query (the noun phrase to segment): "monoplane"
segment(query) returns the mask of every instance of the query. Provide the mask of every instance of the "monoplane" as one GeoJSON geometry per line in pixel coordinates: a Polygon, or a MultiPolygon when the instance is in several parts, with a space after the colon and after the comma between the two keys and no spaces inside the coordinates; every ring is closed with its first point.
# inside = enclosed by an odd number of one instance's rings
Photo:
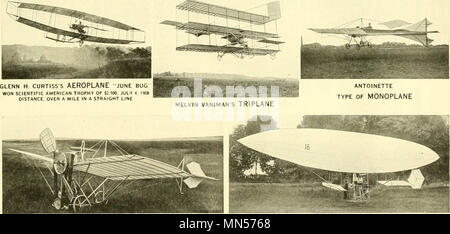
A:
{"type": "Polygon", "coordinates": [[[325,178],[312,170],[310,172],[321,178],[323,186],[337,191],[344,192],[349,200],[368,200],[371,189],[369,182],[369,175],[411,171],[407,180],[391,179],[377,182],[382,185],[389,186],[407,186],[413,189],[420,189],[425,179],[419,169],[438,160],[440,156],[432,150],[425,146],[412,142],[395,138],[361,133],[331,130],[315,129],[284,129],[263,132],[243,138],[237,141],[249,148],[275,158],[291,162],[309,169],[316,169],[351,175],[346,182],[341,179],[340,184],[334,183],[329,179],[325,178]]]}
{"type": "Polygon", "coordinates": [[[21,154],[32,160],[33,164],[54,197],[52,206],[58,210],[71,208],[75,212],[85,212],[87,208],[100,204],[106,204],[111,196],[121,187],[126,186],[138,180],[175,179],[180,193],[183,193],[183,182],[190,189],[196,188],[203,180],[218,180],[212,177],[206,176],[197,162],[187,162],[184,158],[176,167],[163,162],[135,154],[129,154],[115,142],[108,140],[99,141],[90,147],[86,147],[86,142],[82,141],[80,146],[70,147],[71,151],[65,152],[60,151],[51,130],[47,128],[42,131],[40,135],[41,145],[49,155],[41,155],[14,149],[9,149],[21,154]],[[108,147],[113,148],[118,155],[108,155],[108,147]],[[53,178],[53,182],[48,179],[49,176],[53,178]]]}
{"type": "Polygon", "coordinates": [[[345,46],[347,49],[351,48],[353,41],[356,49],[360,49],[362,47],[372,48],[373,44],[367,40],[367,37],[376,36],[396,36],[409,39],[419,43],[426,47],[427,47],[434,41],[428,37],[428,34],[433,33],[438,33],[438,31],[429,30],[429,27],[432,23],[426,18],[416,23],[412,24],[402,20],[393,20],[385,22],[379,22],[378,25],[382,25],[385,28],[374,28],[371,23],[365,24],[364,19],[363,18],[347,23],[343,26],[334,28],[310,28],[312,31],[323,34],[345,35],[349,41],[345,46]],[[349,25],[357,21],[360,21],[360,25],[353,27],[346,26],[349,25]]]}
{"type": "Polygon", "coordinates": [[[276,21],[281,18],[281,11],[279,1],[267,4],[267,15],[256,14],[251,12],[238,10],[192,0],[187,0],[175,7],[179,10],[187,11],[188,16],[187,22],[184,23],[175,21],[167,20],[160,23],[163,24],[173,26],[178,30],[182,30],[189,35],[193,35],[196,37],[209,36],[209,44],[192,44],[188,38],[188,44],[176,47],[176,51],[206,52],[204,53],[217,53],[219,61],[226,54],[232,54],[243,59],[246,55],[247,57],[271,55],[273,58],[280,50],[280,45],[285,42],[277,40],[280,36],[275,32],[266,32],[266,24],[271,23],[276,23],[276,21]],[[195,22],[191,20],[189,14],[193,13],[207,15],[208,19],[208,23],[195,22]],[[226,42],[223,44],[213,43],[211,39],[211,35],[218,35],[226,42]],[[209,17],[224,18],[226,21],[225,25],[220,25],[209,17]],[[256,31],[251,28],[255,25],[264,27],[264,31],[256,31]],[[250,28],[246,28],[240,27],[242,23],[248,23],[250,28]],[[236,27],[230,26],[232,22],[237,23],[236,27]]]}
{"type": "Polygon", "coordinates": [[[45,38],[58,42],[67,43],[79,43],[80,47],[85,42],[101,43],[110,44],[124,44],[145,43],[145,32],[137,28],[111,19],[75,10],[60,7],[38,4],[9,1],[7,4],[6,13],[18,22],[46,32],[45,38]]]}

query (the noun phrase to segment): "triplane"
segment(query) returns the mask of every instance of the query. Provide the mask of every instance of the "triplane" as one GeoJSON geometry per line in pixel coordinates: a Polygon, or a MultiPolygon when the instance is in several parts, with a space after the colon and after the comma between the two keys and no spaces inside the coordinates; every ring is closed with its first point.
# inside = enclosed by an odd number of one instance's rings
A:
{"type": "Polygon", "coordinates": [[[83,212],[94,205],[103,204],[107,204],[110,197],[121,187],[129,185],[138,180],[171,179],[175,179],[180,193],[183,193],[183,182],[190,189],[196,188],[204,180],[218,180],[214,178],[206,176],[198,163],[194,162],[187,163],[184,158],[177,167],[150,158],[128,153],[115,142],[108,140],[99,141],[90,147],[86,147],[86,142],[82,141],[81,146],[75,147],[71,147],[71,152],[61,152],[58,148],[54,137],[50,129],[44,129],[40,135],[40,139],[43,149],[51,155],[45,156],[14,149],[9,149],[33,159],[33,163],[36,169],[42,177],[49,190],[54,196],[54,200],[52,206],[58,210],[71,208],[75,212],[83,212]],[[108,147],[113,148],[120,156],[108,156],[108,147]],[[54,181],[49,181],[43,168],[47,168],[54,181]],[[37,161],[44,161],[45,167],[38,165],[37,161]]]}
{"type": "Polygon", "coordinates": [[[145,42],[145,32],[137,28],[114,20],[99,16],[75,10],[60,7],[38,4],[9,1],[7,4],[6,13],[18,22],[46,32],[45,38],[58,42],[65,43],[79,43],[80,47],[86,42],[113,44],[132,44],[145,42]]]}
{"type": "Polygon", "coordinates": [[[440,156],[428,147],[413,142],[389,137],[368,134],[333,130],[313,129],[283,129],[263,132],[243,138],[237,141],[249,148],[276,158],[297,164],[306,168],[351,175],[339,184],[335,183],[312,171],[310,172],[322,179],[322,186],[336,191],[343,192],[346,200],[353,201],[363,201],[368,199],[371,191],[369,180],[369,174],[381,174],[411,171],[408,180],[400,180],[394,179],[381,181],[377,181],[378,184],[386,186],[405,186],[420,190],[424,181],[424,177],[419,169],[438,160],[440,156]]]}
{"type": "Polygon", "coordinates": [[[426,18],[414,24],[409,23],[403,20],[394,20],[383,22],[379,22],[377,24],[385,28],[374,28],[371,23],[366,24],[364,21],[374,21],[362,18],[350,22],[335,28],[310,28],[312,31],[323,34],[343,35],[347,37],[349,42],[344,46],[348,49],[352,47],[352,44],[358,50],[363,47],[373,48],[373,44],[367,40],[367,37],[374,36],[396,36],[406,38],[417,42],[427,47],[434,41],[428,37],[428,34],[433,33],[438,33],[438,31],[430,31],[428,28],[432,23],[426,18]],[[360,21],[360,25],[353,27],[347,26],[360,21]]]}
{"type": "Polygon", "coordinates": [[[166,20],[160,23],[166,25],[173,26],[178,30],[184,31],[187,35],[187,44],[176,48],[177,51],[184,51],[210,53],[217,53],[220,61],[225,54],[232,54],[239,58],[270,55],[273,58],[280,50],[280,45],[285,43],[276,39],[279,38],[277,26],[277,20],[281,18],[281,11],[279,1],[267,3],[267,15],[253,13],[248,11],[238,10],[192,0],[187,0],[176,6],[177,10],[185,11],[187,14],[187,22],[183,23],[178,21],[166,20]],[[191,43],[191,35],[199,38],[203,36],[208,37],[208,43],[191,43]],[[204,23],[195,21],[194,15],[206,15],[208,22],[204,23]],[[274,32],[268,32],[269,23],[274,24],[274,32]],[[219,24],[219,19],[225,19],[225,23],[219,24]],[[255,28],[262,28],[259,31],[255,28]],[[220,37],[218,41],[216,35],[220,37]]]}

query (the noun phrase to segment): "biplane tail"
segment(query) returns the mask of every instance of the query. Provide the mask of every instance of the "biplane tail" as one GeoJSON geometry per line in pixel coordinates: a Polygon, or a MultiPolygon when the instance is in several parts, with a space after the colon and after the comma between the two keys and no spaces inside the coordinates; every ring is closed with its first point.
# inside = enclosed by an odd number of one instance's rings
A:
{"type": "Polygon", "coordinates": [[[206,179],[209,180],[218,180],[215,178],[206,176],[205,174],[198,163],[196,162],[192,162],[186,165],[186,166],[192,176],[182,181],[191,189],[198,187],[199,184],[206,179]]]}
{"type": "Polygon", "coordinates": [[[378,181],[378,183],[379,183],[386,186],[393,187],[398,186],[396,187],[402,186],[406,187],[410,187],[413,189],[420,189],[422,186],[424,181],[424,177],[419,169],[414,169],[416,170],[411,170],[411,172],[407,180],[406,181],[402,180],[382,181],[378,181]]]}
{"type": "Polygon", "coordinates": [[[281,10],[280,3],[279,1],[275,1],[267,4],[267,10],[268,16],[271,22],[272,21],[277,20],[281,18],[281,10]]]}

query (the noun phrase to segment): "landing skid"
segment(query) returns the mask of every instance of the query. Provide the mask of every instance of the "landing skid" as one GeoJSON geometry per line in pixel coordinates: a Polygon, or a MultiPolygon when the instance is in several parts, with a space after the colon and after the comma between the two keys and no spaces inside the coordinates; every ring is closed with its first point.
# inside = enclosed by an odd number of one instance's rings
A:
{"type": "Polygon", "coordinates": [[[373,44],[365,39],[366,38],[361,38],[359,42],[357,41],[355,37],[351,37],[350,41],[346,44],[345,43],[345,48],[348,49],[349,49],[353,46],[355,46],[356,49],[359,50],[363,47],[373,48],[373,44]],[[353,42],[355,43],[352,43],[353,42]]]}
{"type": "MultiPolygon", "coordinates": [[[[245,59],[245,57],[247,57],[251,59],[255,57],[256,56],[252,53],[229,53],[227,54],[232,54],[238,58],[241,59],[245,59]]],[[[218,52],[217,59],[219,61],[221,61],[222,60],[224,55],[228,53],[224,52],[218,52]]],[[[272,56],[271,54],[271,58],[274,59],[275,56],[272,56]]]]}
{"type": "Polygon", "coordinates": [[[77,38],[62,36],[62,39],[59,34],[58,36],[57,34],[56,38],[51,37],[47,35],[46,34],[45,38],[52,40],[56,42],[67,43],[78,43],[80,47],[82,47],[84,43],[84,39],[82,38],[77,38]]]}

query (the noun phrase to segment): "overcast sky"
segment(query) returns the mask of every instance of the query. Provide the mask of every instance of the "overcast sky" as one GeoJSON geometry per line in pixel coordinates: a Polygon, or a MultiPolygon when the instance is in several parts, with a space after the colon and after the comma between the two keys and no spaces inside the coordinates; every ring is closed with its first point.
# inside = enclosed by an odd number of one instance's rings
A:
{"type": "MultiPolygon", "coordinates": [[[[410,23],[415,23],[426,18],[433,23],[429,28],[431,30],[437,30],[441,33],[428,35],[434,40],[433,44],[448,44],[449,20],[449,0],[348,0],[344,1],[328,0],[301,0],[300,10],[298,14],[302,27],[301,33],[303,37],[304,43],[311,43],[318,42],[322,44],[337,45],[346,44],[345,40],[312,32],[307,28],[324,28],[337,27],[354,20],[362,18],[370,19],[383,22],[398,19],[404,20],[410,23]]],[[[370,37],[369,40],[377,44],[386,41],[392,41],[410,43],[416,42],[402,38],[390,36],[381,36],[379,37],[370,37]]],[[[373,28],[383,27],[383,26],[372,23],[373,28]]]]}
{"type": "MultiPolygon", "coordinates": [[[[22,2],[41,4],[67,8],[84,12],[115,20],[120,22],[140,29],[146,32],[146,44],[138,44],[141,46],[150,46],[151,42],[150,21],[151,1],[145,0],[97,0],[93,1],[81,0],[25,0],[22,2]]],[[[45,38],[45,32],[17,22],[6,13],[7,0],[1,0],[2,44],[18,44],[60,47],[78,47],[78,44],[64,43],[57,43],[51,40],[45,38]]]]}
{"type": "Polygon", "coordinates": [[[104,117],[86,116],[45,116],[37,117],[25,116],[3,117],[2,126],[2,140],[17,139],[38,139],[40,132],[46,128],[50,128],[53,132],[55,137],[60,138],[85,139],[108,139],[115,140],[119,139],[142,140],[172,138],[195,137],[223,136],[223,124],[220,122],[175,122],[169,114],[168,116],[118,116],[112,117],[108,116],[104,117]]]}

